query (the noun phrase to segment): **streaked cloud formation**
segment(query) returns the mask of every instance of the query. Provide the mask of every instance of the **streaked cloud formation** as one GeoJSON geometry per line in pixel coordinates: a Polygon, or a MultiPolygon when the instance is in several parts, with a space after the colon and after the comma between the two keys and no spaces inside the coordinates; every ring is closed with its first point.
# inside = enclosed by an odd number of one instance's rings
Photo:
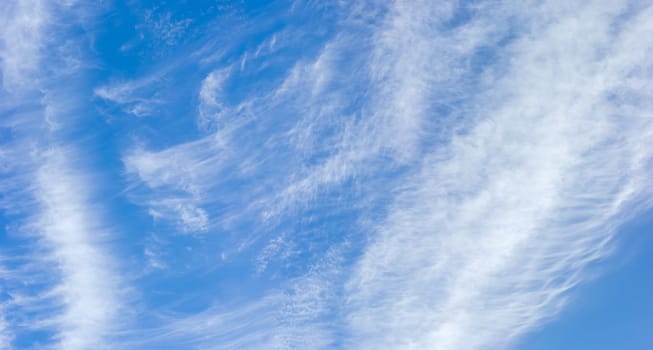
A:
{"type": "Polygon", "coordinates": [[[94,191],[80,163],[73,145],[61,146],[68,142],[61,139],[58,129],[66,126],[66,118],[58,112],[68,110],[74,106],[65,106],[66,101],[48,101],[63,96],[52,84],[56,85],[61,78],[71,78],[69,67],[48,66],[46,52],[59,38],[45,38],[45,33],[52,32],[58,11],[74,10],[71,3],[52,3],[35,1],[6,3],[3,14],[7,29],[3,31],[3,130],[5,134],[14,136],[2,141],[4,167],[3,174],[3,207],[8,215],[10,234],[5,240],[8,245],[1,261],[11,266],[3,269],[3,314],[1,348],[19,348],[36,346],[66,349],[111,348],[106,336],[115,326],[122,301],[116,296],[121,287],[120,278],[113,273],[111,258],[105,252],[110,233],[102,224],[99,203],[91,203],[90,192],[94,191]],[[25,338],[35,340],[31,345],[23,342],[25,338]],[[47,72],[51,69],[59,70],[54,76],[47,72]]]}
{"type": "Polygon", "coordinates": [[[0,348],[106,349],[490,349],[514,347],[528,334],[560,318],[598,261],[609,261],[619,244],[622,227],[650,211],[653,158],[652,53],[653,7],[644,1],[368,1],[352,3],[279,2],[259,7],[227,2],[187,4],[108,3],[94,5],[52,0],[2,4],[0,160],[2,223],[0,258],[0,348]]]}
{"type": "Polygon", "coordinates": [[[352,305],[351,327],[357,331],[354,343],[366,347],[425,348],[434,343],[445,349],[498,348],[550,317],[555,316],[564,303],[567,290],[582,281],[582,267],[610,252],[609,242],[618,226],[647,190],[647,166],[641,162],[652,155],[632,140],[643,140],[651,134],[650,95],[632,84],[627,77],[648,64],[644,52],[651,49],[627,37],[645,32],[647,13],[638,14],[625,31],[611,34],[609,17],[622,13],[622,7],[607,8],[588,4],[550,15],[547,11],[536,15],[545,23],[532,29],[539,35],[527,35],[509,45],[512,66],[499,78],[492,81],[493,91],[479,94],[478,113],[484,116],[425,161],[389,210],[389,215],[379,227],[379,234],[368,247],[350,284],[352,305]],[[626,103],[623,92],[630,96],[626,103]]]}

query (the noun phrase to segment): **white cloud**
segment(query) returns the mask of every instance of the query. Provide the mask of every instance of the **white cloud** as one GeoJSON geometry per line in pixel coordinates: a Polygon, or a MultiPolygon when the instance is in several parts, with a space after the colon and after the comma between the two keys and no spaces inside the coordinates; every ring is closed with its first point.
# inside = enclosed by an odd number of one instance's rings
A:
{"type": "Polygon", "coordinates": [[[263,273],[271,262],[277,260],[284,261],[296,253],[294,244],[287,233],[283,233],[278,236],[270,240],[266,246],[261,251],[261,252],[256,259],[256,272],[259,274],[263,273]]]}
{"type": "MultiPolygon", "coordinates": [[[[345,59],[346,50],[353,50],[353,43],[338,39],[325,45],[316,57],[296,62],[281,82],[268,90],[253,90],[243,100],[227,103],[224,94],[225,82],[235,74],[233,64],[214,69],[200,82],[198,114],[200,128],[211,130],[212,134],[156,152],[137,150],[128,152],[124,159],[127,172],[135,175],[152,190],[152,200],[145,200],[151,205],[183,202],[190,207],[197,208],[218,202],[228,189],[219,186],[227,179],[278,176],[271,187],[262,189],[260,184],[251,185],[248,192],[238,194],[249,199],[245,211],[258,211],[259,218],[268,219],[313,198],[321,188],[339,184],[351,174],[355,167],[346,167],[344,163],[358,161],[367,145],[365,140],[356,141],[358,147],[350,147],[349,143],[361,134],[350,133],[342,143],[339,135],[333,136],[333,143],[316,140],[328,128],[345,129],[350,123],[339,120],[345,92],[339,92],[330,86],[338,78],[346,77],[347,72],[339,72],[340,77],[331,76],[338,61],[345,59]],[[337,154],[306,170],[295,158],[306,161],[316,153],[332,152],[337,154]],[[281,124],[273,121],[280,115],[289,116],[281,124]],[[274,155],[265,152],[272,147],[279,149],[274,155]],[[293,164],[281,165],[288,160],[293,164]]],[[[269,55],[271,50],[258,51],[255,57],[269,55]]],[[[160,208],[154,208],[157,213],[180,211],[160,208]]],[[[262,47],[275,46],[268,40],[263,40],[262,47]]]]}
{"type": "MultiPolygon", "coordinates": [[[[626,8],[621,2],[570,4],[551,1],[533,6],[529,12],[515,15],[527,17],[529,30],[504,50],[510,55],[508,72],[497,80],[487,81],[483,94],[476,97],[478,122],[453,138],[450,144],[426,158],[418,174],[407,180],[385,220],[378,225],[379,232],[367,249],[348,285],[350,310],[351,348],[466,349],[496,348],[504,346],[559,312],[571,287],[583,281],[582,268],[609,253],[609,243],[622,219],[642,199],[637,197],[649,186],[644,174],[651,170],[651,150],[643,151],[643,142],[651,134],[650,92],[628,78],[632,73],[650,71],[650,65],[643,53],[651,50],[651,45],[636,38],[650,28],[651,7],[633,15],[627,26],[616,32],[612,26],[626,8]]],[[[644,80],[650,85],[650,72],[644,80]]]]}
{"type": "Polygon", "coordinates": [[[64,307],[64,311],[56,320],[59,332],[59,348],[68,349],[109,348],[106,336],[116,327],[117,317],[121,308],[121,301],[117,294],[121,289],[118,278],[113,272],[113,263],[102,247],[102,242],[106,240],[108,232],[102,226],[97,210],[88,201],[87,180],[73,170],[67,160],[71,158],[71,154],[61,149],[51,149],[44,156],[44,164],[38,171],[35,190],[35,195],[42,207],[35,229],[42,235],[44,245],[51,250],[51,256],[45,259],[53,262],[60,273],[62,280],[53,291],[64,307]]]}
{"type": "MultiPolygon", "coordinates": [[[[0,146],[0,204],[3,214],[15,215],[31,205],[31,200],[23,198],[22,193],[29,184],[25,179],[14,176],[15,171],[29,171],[29,156],[30,146],[13,142],[13,136],[22,135],[17,131],[34,120],[32,113],[10,113],[18,105],[24,102],[22,94],[29,91],[37,76],[41,56],[43,28],[48,19],[44,4],[40,1],[5,1],[0,6],[0,21],[2,25],[0,32],[0,66],[2,77],[2,87],[4,91],[0,91],[0,107],[3,113],[1,127],[0,146]],[[13,117],[16,114],[21,118],[13,117]]],[[[7,301],[9,284],[5,282],[15,277],[13,269],[1,267],[0,268],[0,278],[3,282],[0,288],[0,349],[11,349],[15,333],[11,319],[8,315],[13,304],[10,296],[7,301]]],[[[3,227],[7,231],[12,230],[16,225],[12,223],[3,227]]],[[[5,264],[4,255],[0,263],[5,264]]]]}
{"type": "Polygon", "coordinates": [[[142,23],[136,26],[137,29],[143,29],[149,32],[166,45],[171,46],[175,45],[182,41],[187,33],[187,29],[193,20],[188,18],[176,20],[171,12],[160,13],[155,9],[145,11],[142,23]]]}
{"type": "Polygon", "coordinates": [[[273,350],[300,349],[323,349],[334,343],[335,327],[326,321],[325,317],[334,315],[334,311],[337,306],[334,302],[337,298],[337,289],[335,283],[340,277],[342,269],[342,247],[334,247],[315,263],[311,264],[305,274],[289,281],[282,288],[269,291],[262,297],[245,305],[231,306],[227,303],[217,303],[203,311],[188,315],[159,313],[157,318],[164,323],[161,327],[148,330],[138,329],[134,334],[127,332],[126,339],[120,346],[126,349],[136,349],[167,346],[215,350],[226,349],[259,349],[263,348],[273,350]]]}
{"type": "Polygon", "coordinates": [[[293,174],[292,179],[274,198],[268,215],[273,216],[299,205],[309,202],[320,194],[337,188],[350,179],[375,177],[392,167],[415,166],[424,155],[424,149],[443,137],[434,133],[448,134],[456,121],[432,117],[434,104],[446,105],[459,98],[466,86],[462,86],[468,72],[467,61],[479,46],[493,44],[501,38],[496,33],[504,27],[487,19],[500,15],[496,10],[460,29],[436,31],[434,27],[443,26],[457,6],[454,2],[440,2],[436,5],[427,1],[416,4],[399,1],[390,6],[391,15],[380,21],[367,13],[376,13],[384,5],[374,4],[362,9],[345,7],[345,20],[354,30],[342,32],[326,43],[314,61],[296,64],[276,91],[275,99],[284,102],[290,99],[299,100],[297,111],[302,117],[288,134],[297,152],[307,160],[319,153],[328,153],[321,161],[293,174]],[[365,96],[356,112],[346,111],[354,97],[365,96]],[[332,129],[337,129],[336,136],[328,140],[319,140],[332,129]],[[371,23],[359,23],[361,16],[371,16],[365,20],[371,23]]]}
{"type": "MultiPolygon", "coordinates": [[[[11,349],[11,343],[13,339],[13,336],[9,330],[8,324],[7,323],[2,316],[2,314],[0,314],[0,349],[11,349]]],[[[0,311],[4,311],[2,309],[0,306],[0,311]]]]}
{"type": "MultiPolygon", "coordinates": [[[[123,160],[128,175],[137,176],[138,180],[144,182],[154,193],[145,196],[142,200],[145,205],[149,206],[153,217],[158,218],[170,219],[177,221],[182,232],[206,232],[210,226],[209,214],[201,206],[216,199],[209,195],[219,181],[225,162],[229,155],[227,150],[222,146],[217,134],[209,137],[158,152],[151,152],[138,149],[125,156],[123,160]]],[[[135,201],[141,201],[140,197],[134,196],[135,201]]]]}
{"type": "Polygon", "coordinates": [[[41,55],[43,41],[42,34],[43,28],[48,20],[48,15],[45,2],[38,0],[28,0],[24,1],[6,1],[0,6],[1,18],[3,27],[0,33],[0,50],[3,86],[5,89],[12,90],[30,88],[37,76],[41,55]]]}
{"type": "Polygon", "coordinates": [[[160,79],[159,75],[155,75],[141,80],[118,83],[97,87],[94,91],[95,95],[107,101],[121,106],[124,112],[139,117],[145,117],[154,115],[162,102],[156,97],[156,93],[151,91],[154,83],[160,79]]]}
{"type": "Polygon", "coordinates": [[[12,214],[10,247],[14,263],[2,282],[7,289],[8,299],[0,309],[8,317],[1,317],[4,327],[11,336],[0,339],[0,347],[12,337],[22,341],[33,332],[43,332],[55,342],[43,346],[50,348],[67,349],[109,348],[107,337],[116,327],[116,316],[122,310],[119,294],[121,287],[114,271],[115,267],[105,248],[108,232],[102,224],[100,210],[91,200],[91,183],[76,166],[72,150],[57,146],[48,149],[48,145],[61,144],[55,128],[42,127],[55,117],[62,126],[67,119],[60,115],[71,112],[73,103],[67,94],[69,85],[53,87],[72,75],[79,66],[65,67],[59,65],[62,61],[66,64],[76,61],[70,54],[75,48],[70,41],[62,40],[63,30],[50,26],[64,11],[71,10],[71,16],[65,19],[73,21],[78,9],[64,7],[73,5],[72,1],[17,1],[0,4],[2,15],[1,49],[3,85],[6,94],[2,93],[3,126],[8,128],[11,138],[2,141],[3,160],[9,160],[8,165],[2,169],[2,207],[12,214]],[[44,63],[45,50],[53,50],[56,54],[48,64],[44,63]]]}
{"type": "Polygon", "coordinates": [[[208,227],[209,220],[207,212],[203,209],[188,205],[181,205],[176,208],[180,216],[183,227],[186,231],[199,232],[206,231],[208,227]]]}
{"type": "MultiPolygon", "coordinates": [[[[2,178],[23,186],[19,189],[15,185],[3,186],[0,190],[14,200],[6,209],[19,219],[7,226],[9,245],[3,248],[2,253],[9,256],[7,270],[0,270],[3,287],[0,291],[0,312],[4,312],[5,341],[16,339],[23,342],[36,332],[46,332],[52,334],[47,349],[65,349],[110,348],[110,334],[119,328],[118,315],[121,321],[125,320],[122,305],[125,297],[124,288],[116,272],[117,267],[109,256],[106,247],[112,233],[103,226],[100,207],[91,202],[89,179],[70,165],[75,163],[73,153],[68,149],[54,148],[46,151],[35,149],[29,157],[23,152],[18,152],[23,159],[13,163],[13,175],[2,178]]],[[[14,145],[23,151],[21,144],[17,141],[14,145]]]]}
{"type": "MultiPolygon", "coordinates": [[[[393,2],[384,20],[359,25],[355,17],[344,22],[363,32],[338,33],[315,58],[297,62],[277,88],[251,94],[240,105],[246,112],[243,120],[224,112],[223,83],[235,71],[219,68],[206,76],[200,89],[200,117],[218,118],[221,128],[211,135],[157,152],[134,150],[123,158],[128,172],[149,188],[144,194],[134,190],[134,197],[150,206],[153,214],[185,224],[189,231],[210,227],[216,203],[229,198],[216,215],[254,210],[265,219],[296,214],[306,208],[321,208],[321,193],[333,190],[344,197],[355,190],[357,204],[343,200],[342,207],[361,205],[376,197],[395,197],[349,280],[343,313],[349,321],[347,348],[416,348],[474,349],[502,347],[560,312],[570,288],[583,281],[583,267],[610,252],[609,242],[629,209],[650,207],[647,172],[651,167],[651,129],[650,68],[646,54],[652,48],[641,40],[650,29],[650,9],[628,12],[626,2],[571,3],[555,1],[524,3],[477,2],[469,6],[455,2],[393,2]],[[226,184],[233,179],[243,182],[234,195],[226,184]],[[362,184],[362,189],[348,187],[350,178],[362,184]],[[452,109],[451,115],[437,112],[439,105],[452,109]],[[363,41],[372,54],[357,51],[363,41]],[[359,97],[359,104],[346,103],[359,97]],[[463,7],[470,16],[458,13],[463,7]]],[[[314,321],[324,315],[324,303],[301,303],[303,296],[312,301],[337,282],[333,274],[312,273],[296,296],[273,297],[232,312],[212,310],[171,324],[170,333],[198,345],[219,342],[224,347],[327,347],[332,335],[324,323],[304,330],[301,317],[284,334],[267,322],[277,321],[275,304],[299,300],[291,310],[314,321]],[[318,339],[311,343],[295,338],[298,332],[316,332],[318,339]]],[[[285,239],[270,241],[259,256],[259,271],[264,270],[270,257],[279,254],[285,239]]],[[[251,224],[271,227],[276,221],[251,224]]]]}
{"type": "MultiPolygon", "coordinates": [[[[198,97],[199,127],[213,131],[209,135],[156,152],[139,149],[129,151],[123,160],[128,174],[135,175],[153,191],[151,199],[147,201],[157,214],[166,212],[165,217],[179,217],[182,213],[181,207],[200,208],[204,205],[219,202],[219,191],[224,195],[228,189],[219,186],[226,180],[240,177],[267,176],[266,172],[279,173],[280,178],[274,187],[288,187],[276,193],[274,188],[263,191],[258,184],[250,192],[238,194],[251,199],[246,210],[258,210],[261,217],[268,218],[311,198],[323,184],[338,183],[343,178],[334,167],[343,162],[342,155],[337,156],[304,175],[305,179],[292,167],[286,166],[281,172],[261,166],[271,157],[263,151],[276,143],[290,142],[292,147],[306,158],[317,151],[308,144],[323,128],[331,127],[328,123],[334,120],[338,107],[337,97],[326,98],[323,93],[331,78],[330,73],[334,52],[339,49],[328,45],[313,61],[299,62],[288,72],[287,77],[275,88],[270,91],[255,91],[245,99],[233,105],[226,103],[223,95],[224,83],[232,76],[233,66],[214,69],[201,81],[198,97]],[[280,127],[275,123],[263,124],[256,126],[267,131],[266,135],[258,135],[248,129],[258,120],[266,119],[280,105],[295,112],[302,110],[296,123],[289,123],[292,128],[288,131],[288,126],[280,127]],[[164,209],[156,205],[169,206],[164,209]]],[[[294,155],[280,151],[276,156],[286,157],[294,155]]],[[[272,167],[281,166],[279,162],[273,162],[272,167]]]]}
{"type": "Polygon", "coordinates": [[[210,72],[202,82],[199,93],[200,102],[199,107],[199,125],[204,128],[208,128],[223,118],[225,113],[229,113],[229,109],[223,98],[223,91],[225,82],[229,77],[231,72],[231,68],[222,68],[210,72]]]}

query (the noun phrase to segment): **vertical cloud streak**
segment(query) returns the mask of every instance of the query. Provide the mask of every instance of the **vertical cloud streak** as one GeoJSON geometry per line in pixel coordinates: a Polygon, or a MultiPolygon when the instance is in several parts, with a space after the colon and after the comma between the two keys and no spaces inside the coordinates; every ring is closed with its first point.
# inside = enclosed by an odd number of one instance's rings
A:
{"type": "Polygon", "coordinates": [[[106,336],[115,325],[117,312],[120,308],[120,302],[114,293],[120,288],[116,277],[112,272],[112,262],[101,247],[101,242],[105,239],[108,232],[99,224],[100,220],[94,207],[89,204],[87,189],[88,181],[74,171],[67,160],[72,158],[70,153],[60,149],[51,149],[45,153],[42,165],[37,174],[36,181],[36,198],[42,207],[36,229],[42,234],[44,245],[51,250],[51,256],[45,259],[54,262],[61,276],[61,281],[53,290],[62,304],[64,312],[55,318],[59,329],[59,349],[96,349],[109,348],[106,336]]]}
{"type": "Polygon", "coordinates": [[[6,249],[16,256],[10,257],[11,266],[2,277],[7,283],[3,292],[0,312],[7,312],[8,317],[0,318],[0,330],[5,331],[0,337],[0,348],[11,348],[12,343],[68,350],[111,348],[108,336],[116,327],[116,318],[122,303],[118,296],[121,287],[114,270],[115,266],[104,248],[108,241],[108,230],[102,225],[101,207],[93,203],[93,184],[87,177],[70,141],[56,131],[66,127],[69,118],[61,113],[75,109],[66,95],[68,86],[59,85],[63,80],[74,82],[78,77],[77,66],[67,66],[74,61],[73,54],[65,51],[73,46],[66,35],[66,27],[53,25],[66,16],[65,20],[74,21],[74,12],[84,10],[74,7],[73,1],[13,1],[2,3],[2,41],[0,49],[3,87],[1,108],[3,114],[2,131],[11,137],[2,141],[3,165],[2,204],[12,215],[12,235],[6,239],[15,245],[6,249]],[[64,55],[62,61],[45,62],[46,54],[62,41],[66,42],[56,49],[56,55],[64,55]],[[47,122],[57,120],[57,129],[47,122]]]}

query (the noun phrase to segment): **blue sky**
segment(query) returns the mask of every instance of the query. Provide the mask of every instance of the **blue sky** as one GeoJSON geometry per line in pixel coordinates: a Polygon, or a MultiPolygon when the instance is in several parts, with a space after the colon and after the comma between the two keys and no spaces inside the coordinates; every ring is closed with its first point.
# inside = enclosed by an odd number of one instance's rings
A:
{"type": "Polygon", "coordinates": [[[653,349],[653,270],[653,192],[653,41],[653,8],[648,1],[482,1],[253,1],[7,0],[0,8],[0,349],[653,349]]]}

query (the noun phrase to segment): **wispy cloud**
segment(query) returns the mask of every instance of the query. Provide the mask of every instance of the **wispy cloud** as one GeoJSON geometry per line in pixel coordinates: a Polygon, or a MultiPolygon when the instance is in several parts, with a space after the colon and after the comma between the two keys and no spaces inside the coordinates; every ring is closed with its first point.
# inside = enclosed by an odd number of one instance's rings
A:
{"type": "Polygon", "coordinates": [[[611,252],[609,243],[623,219],[639,203],[650,200],[640,197],[648,185],[643,176],[650,171],[651,151],[642,151],[642,141],[651,134],[650,92],[628,77],[651,68],[643,54],[652,47],[634,39],[650,27],[651,8],[630,12],[624,3],[564,5],[547,1],[522,14],[530,25],[506,50],[510,69],[487,83],[488,90],[476,97],[478,121],[424,160],[420,172],[406,180],[386,218],[378,226],[378,236],[373,238],[349,284],[351,348],[377,347],[419,349],[434,346],[449,349],[478,349],[504,346],[559,312],[570,288],[583,281],[582,268],[611,252]],[[628,25],[614,31],[614,25],[628,17],[628,25]]]}
{"type": "MultiPolygon", "coordinates": [[[[340,200],[339,212],[379,205],[387,215],[375,224],[347,283],[341,313],[346,320],[346,348],[422,348],[471,349],[505,346],[559,313],[573,287],[584,280],[584,267],[612,251],[610,243],[627,213],[650,207],[646,175],[651,169],[651,151],[644,145],[651,136],[650,67],[645,54],[651,47],[637,39],[646,32],[651,9],[637,2],[571,4],[549,1],[541,3],[491,2],[396,2],[389,5],[352,6],[351,14],[342,15],[342,26],[313,57],[300,59],[270,88],[245,95],[238,108],[226,109],[221,95],[226,78],[236,80],[250,65],[246,53],[236,63],[210,71],[199,88],[200,117],[221,121],[216,133],[157,152],[138,150],[125,156],[125,166],[152,190],[150,203],[175,203],[180,197],[192,208],[205,207],[209,220],[220,195],[235,198],[231,192],[237,187],[238,199],[221,207],[221,213],[249,211],[252,215],[242,216],[254,226],[272,226],[301,212],[326,213],[331,192],[340,200]],[[392,204],[378,203],[379,199],[394,198],[392,204]]],[[[283,259],[280,244],[288,244],[300,254],[313,246],[291,235],[267,237],[258,259],[258,271],[264,271],[270,259],[283,259]]],[[[246,332],[237,341],[265,340],[246,332]]],[[[335,277],[324,275],[320,283],[338,283],[335,277]]],[[[361,228],[352,224],[350,230],[357,233],[361,228]]],[[[312,347],[328,347],[328,341],[312,347]]]]}
{"type": "Polygon", "coordinates": [[[0,349],[11,349],[11,343],[13,339],[13,336],[9,330],[9,329],[8,325],[3,316],[4,312],[3,307],[0,307],[0,311],[2,311],[2,313],[0,313],[0,349]]]}
{"type": "Polygon", "coordinates": [[[178,147],[156,152],[141,150],[134,150],[124,158],[127,174],[134,174],[150,188],[158,193],[152,197],[145,197],[146,204],[150,207],[150,213],[155,218],[176,218],[182,230],[188,232],[200,232],[208,230],[209,218],[202,205],[216,199],[206,195],[215,187],[214,181],[218,182],[226,160],[230,156],[218,140],[218,134],[211,138],[207,138],[178,147]]]}
{"type": "MultiPolygon", "coordinates": [[[[295,99],[304,98],[326,100],[319,90],[327,72],[325,68],[327,52],[318,56],[317,61],[301,62],[290,69],[286,77],[270,90],[256,91],[243,100],[229,103],[223,93],[225,81],[232,75],[233,65],[211,70],[198,85],[198,125],[200,129],[209,133],[201,138],[158,151],[149,151],[139,148],[130,150],[123,159],[128,174],[132,175],[153,190],[148,202],[155,212],[178,213],[161,217],[176,217],[181,219],[183,207],[192,211],[201,210],[201,206],[223,202],[222,196],[241,203],[244,207],[237,210],[258,210],[260,216],[266,217],[278,212],[274,207],[291,206],[303,193],[314,192],[311,185],[303,191],[295,189],[304,185],[294,184],[296,175],[294,166],[279,167],[284,160],[296,165],[296,154],[317,152],[304,142],[319,132],[317,123],[311,123],[322,116],[333,114],[325,104],[318,107],[309,103],[289,102],[295,99]],[[309,108],[306,118],[279,124],[272,121],[256,124],[265,116],[272,116],[277,113],[296,113],[295,108],[309,108]],[[253,179],[268,178],[267,182],[276,188],[283,186],[290,187],[276,199],[274,190],[264,188],[253,179]],[[249,185],[245,192],[231,193],[238,188],[225,186],[237,180],[249,185]],[[264,149],[273,147],[277,150],[274,154],[266,153],[264,149]],[[206,194],[220,192],[220,197],[206,194]],[[272,177],[276,178],[279,183],[272,183],[272,177]]],[[[311,154],[305,154],[301,159],[308,158],[311,154]]],[[[321,127],[330,127],[325,122],[321,127]]],[[[193,231],[187,224],[188,231],[193,231]]]]}
{"type": "Polygon", "coordinates": [[[30,89],[32,84],[37,77],[36,73],[39,67],[42,45],[42,30],[48,19],[46,3],[40,0],[30,0],[28,1],[8,1],[1,4],[3,28],[0,36],[2,44],[0,49],[2,72],[3,88],[10,90],[25,88],[30,89]]]}
{"type": "MultiPolygon", "coordinates": [[[[126,75],[90,89],[72,39],[49,27],[71,8],[66,2],[17,1],[2,5],[2,115],[0,139],[0,206],[12,215],[10,260],[2,260],[0,300],[0,348],[29,333],[49,347],[65,349],[173,347],[211,349],[425,349],[480,349],[505,347],[561,312],[573,287],[585,280],[587,266],[611,253],[620,224],[653,205],[650,174],[653,169],[652,67],[649,57],[653,45],[643,39],[653,30],[653,7],[642,1],[582,2],[548,1],[374,1],[354,3],[278,2],[265,10],[287,10],[280,24],[262,17],[263,11],[229,13],[223,25],[218,19],[198,24],[194,18],[176,17],[172,7],[134,8],[134,13],[145,14],[136,30],[152,32],[160,61],[141,78],[126,75]],[[108,171],[126,176],[111,184],[128,210],[115,210],[107,220],[88,161],[96,154],[82,155],[78,137],[102,144],[101,157],[113,162],[108,171]],[[96,121],[79,121],[102,129],[105,139],[72,126],[77,105],[139,116],[161,114],[164,118],[125,118],[119,128],[96,121]],[[144,264],[133,268],[118,265],[112,218],[140,232],[123,254],[144,264]],[[126,278],[130,281],[143,297],[137,304],[124,291],[126,278]],[[127,306],[137,307],[138,315],[122,315],[127,306]],[[56,52],[57,59],[44,64],[45,53],[56,52]],[[98,98],[89,104],[77,95],[98,98]],[[237,30],[220,32],[232,23],[237,30]]],[[[213,6],[199,12],[211,17],[223,9],[213,6]]]]}
{"type": "Polygon", "coordinates": [[[209,73],[203,81],[202,81],[199,93],[199,125],[206,128],[222,119],[226,113],[230,113],[223,99],[223,93],[225,81],[229,78],[231,69],[229,67],[221,69],[217,69],[209,73]]]}
{"type": "Polygon", "coordinates": [[[43,348],[71,349],[110,348],[107,336],[116,326],[116,317],[121,309],[122,302],[118,295],[122,288],[114,271],[115,266],[105,250],[109,232],[104,226],[99,207],[92,200],[93,187],[72,146],[62,140],[57,128],[48,127],[48,117],[65,127],[69,118],[61,114],[71,112],[65,88],[57,86],[62,78],[74,78],[76,66],[57,66],[62,62],[69,63],[73,54],[64,51],[73,48],[67,41],[56,49],[63,56],[44,64],[45,53],[58,41],[65,30],[51,26],[60,14],[69,10],[73,13],[68,20],[77,15],[73,2],[16,1],[3,3],[2,60],[3,89],[2,96],[3,130],[10,138],[1,140],[2,158],[9,163],[1,170],[3,209],[11,215],[12,223],[7,240],[14,244],[2,249],[12,255],[2,277],[4,287],[0,312],[7,313],[2,319],[3,334],[0,346],[10,349],[13,339],[27,346],[36,346],[39,342],[43,348]]]}
{"type": "Polygon", "coordinates": [[[153,88],[152,84],[161,78],[155,75],[142,80],[117,83],[99,87],[94,90],[95,95],[106,101],[116,104],[121,107],[124,112],[137,117],[143,117],[155,115],[157,108],[163,103],[152,90],[153,88]]]}
{"type": "Polygon", "coordinates": [[[306,273],[285,283],[283,287],[269,291],[260,298],[243,305],[231,306],[217,303],[202,311],[188,315],[157,313],[157,321],[163,325],[152,329],[139,329],[134,333],[126,332],[121,346],[127,349],[164,346],[205,349],[258,349],[262,348],[278,350],[291,349],[323,349],[335,344],[336,325],[328,319],[336,316],[339,291],[337,283],[341,278],[343,262],[342,254],[346,246],[332,248],[318,261],[310,265],[306,273]]]}
{"type": "Polygon", "coordinates": [[[35,195],[42,207],[35,229],[42,235],[44,245],[51,250],[52,256],[45,259],[55,262],[63,280],[53,290],[64,306],[64,313],[55,317],[59,328],[59,349],[110,348],[106,337],[116,325],[119,311],[122,303],[117,294],[121,288],[117,277],[113,273],[113,263],[102,247],[102,242],[108,240],[108,231],[99,224],[102,220],[88,201],[86,190],[88,181],[74,171],[69,162],[74,156],[62,149],[50,149],[44,155],[44,161],[37,173],[35,195]]]}

